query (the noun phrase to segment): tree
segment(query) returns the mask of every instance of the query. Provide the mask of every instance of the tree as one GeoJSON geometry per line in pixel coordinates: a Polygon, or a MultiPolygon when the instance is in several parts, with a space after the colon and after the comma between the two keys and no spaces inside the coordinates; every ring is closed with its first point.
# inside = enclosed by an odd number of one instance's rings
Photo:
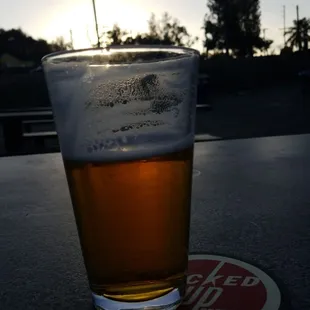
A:
{"type": "Polygon", "coordinates": [[[63,38],[59,37],[54,41],[50,44],[45,40],[41,39],[36,40],[29,36],[20,29],[12,29],[8,30],[0,29],[0,54],[7,53],[13,56],[26,61],[32,61],[36,63],[40,63],[42,57],[45,55],[55,51],[70,49],[71,45],[65,42],[63,38]]]}
{"type": "Polygon", "coordinates": [[[0,29],[0,53],[7,53],[20,59],[28,61],[32,61],[39,62],[43,56],[51,52],[51,46],[44,40],[40,39],[36,40],[29,36],[20,29],[12,29],[8,30],[0,29]]]}
{"type": "Polygon", "coordinates": [[[257,49],[260,50],[268,49],[272,43],[272,41],[261,38],[260,4],[259,0],[208,0],[207,6],[210,14],[206,14],[204,24],[205,36],[205,40],[204,44],[207,50],[222,50],[224,49],[227,55],[231,54],[242,57],[253,56],[257,49]]]}
{"type": "Polygon", "coordinates": [[[180,24],[179,20],[173,17],[166,12],[162,16],[158,21],[153,13],[148,23],[149,23],[149,31],[148,36],[156,42],[160,43],[158,44],[168,45],[185,46],[190,47],[199,39],[196,37],[192,37],[188,32],[186,27],[180,24]]]}
{"type": "Polygon", "coordinates": [[[114,24],[111,30],[104,32],[101,37],[105,37],[105,45],[108,46],[118,45],[122,45],[124,41],[126,36],[128,35],[127,31],[121,30],[121,28],[117,25],[119,24],[114,24]]]}
{"type": "Polygon", "coordinates": [[[300,20],[294,20],[293,22],[293,26],[289,28],[289,30],[285,34],[290,36],[288,37],[287,42],[292,48],[297,47],[300,52],[302,50],[307,51],[309,47],[309,42],[310,38],[309,34],[310,28],[310,19],[304,18],[300,20]]]}
{"type": "Polygon", "coordinates": [[[236,15],[233,11],[235,8],[232,1],[218,0],[209,0],[207,4],[210,14],[205,16],[205,23],[204,27],[205,33],[205,46],[209,49],[216,50],[221,50],[225,49],[227,56],[230,52],[230,49],[234,49],[234,41],[237,41],[232,37],[238,33],[238,25],[236,15]]]}
{"type": "Polygon", "coordinates": [[[204,46],[206,49],[206,53],[208,57],[209,51],[213,51],[215,52],[218,50],[222,50],[226,48],[226,53],[229,54],[229,48],[224,39],[221,32],[221,28],[210,20],[206,20],[205,23],[204,29],[205,33],[205,37],[204,46]]]}
{"type": "Polygon", "coordinates": [[[53,52],[59,51],[63,51],[73,49],[73,47],[71,43],[65,42],[64,38],[61,36],[59,37],[58,37],[53,41],[51,43],[51,48],[53,52]]]}
{"type": "Polygon", "coordinates": [[[120,29],[119,25],[114,25],[111,30],[103,33],[101,37],[105,37],[107,46],[116,45],[130,44],[141,45],[157,45],[159,44],[164,45],[191,46],[199,39],[191,36],[188,32],[185,26],[181,25],[179,21],[171,16],[167,13],[164,13],[160,19],[156,19],[156,15],[152,14],[148,23],[149,31],[146,33],[139,33],[135,36],[130,36],[128,32],[120,29]]]}
{"type": "Polygon", "coordinates": [[[280,54],[281,56],[286,57],[291,57],[293,53],[293,48],[288,46],[285,46],[285,47],[281,49],[280,54]]]}

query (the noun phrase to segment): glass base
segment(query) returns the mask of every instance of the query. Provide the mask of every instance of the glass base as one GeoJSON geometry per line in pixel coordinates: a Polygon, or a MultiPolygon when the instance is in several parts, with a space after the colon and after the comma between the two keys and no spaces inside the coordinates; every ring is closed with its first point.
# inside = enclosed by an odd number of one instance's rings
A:
{"type": "Polygon", "coordinates": [[[92,292],[93,303],[95,307],[95,309],[100,310],[131,310],[146,309],[151,310],[155,309],[168,310],[173,310],[177,308],[181,304],[183,297],[183,293],[181,288],[175,288],[174,290],[167,294],[158,298],[146,301],[140,302],[125,302],[113,300],[107,298],[103,296],[98,295],[92,292]]]}

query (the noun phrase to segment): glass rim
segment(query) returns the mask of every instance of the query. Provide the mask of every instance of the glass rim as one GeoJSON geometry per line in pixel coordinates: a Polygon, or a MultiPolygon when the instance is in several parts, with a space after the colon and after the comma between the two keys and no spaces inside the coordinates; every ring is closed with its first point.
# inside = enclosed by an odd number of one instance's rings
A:
{"type": "Polygon", "coordinates": [[[54,52],[46,55],[41,59],[42,63],[52,61],[63,56],[93,56],[97,55],[104,54],[108,55],[111,51],[122,52],[130,51],[133,52],[143,52],[141,51],[150,52],[173,52],[180,55],[189,56],[187,57],[196,56],[200,57],[200,52],[197,50],[192,48],[180,46],[164,45],[115,45],[110,47],[90,48],[80,49],[74,50],[70,50],[54,52]]]}

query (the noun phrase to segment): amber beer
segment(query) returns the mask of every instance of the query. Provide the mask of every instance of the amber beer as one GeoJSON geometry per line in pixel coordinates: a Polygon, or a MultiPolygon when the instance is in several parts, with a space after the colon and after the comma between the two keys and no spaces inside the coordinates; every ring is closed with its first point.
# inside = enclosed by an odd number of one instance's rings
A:
{"type": "Polygon", "coordinates": [[[191,190],[193,149],[191,145],[186,148],[175,152],[163,154],[159,156],[129,161],[109,161],[75,160],[68,158],[64,158],[65,167],[70,190],[84,258],[91,288],[94,293],[118,301],[143,301],[153,299],[168,293],[177,287],[184,286],[187,265],[191,190]]]}

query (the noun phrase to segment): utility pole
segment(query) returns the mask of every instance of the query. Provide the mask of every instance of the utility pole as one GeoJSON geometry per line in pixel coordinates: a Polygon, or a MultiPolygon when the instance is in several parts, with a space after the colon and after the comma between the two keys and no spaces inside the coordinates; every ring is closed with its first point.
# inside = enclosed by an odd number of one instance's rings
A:
{"type": "Polygon", "coordinates": [[[300,18],[299,17],[299,5],[296,5],[297,21],[298,23],[299,21],[300,18]]]}
{"type": "Polygon", "coordinates": [[[284,4],[283,9],[283,31],[284,43],[284,47],[286,47],[286,7],[284,4]]]}
{"type": "Polygon", "coordinates": [[[303,50],[302,49],[301,34],[300,29],[301,31],[300,26],[299,10],[299,5],[296,6],[297,21],[296,19],[297,23],[297,38],[299,51],[303,50]]]}
{"type": "Polygon", "coordinates": [[[97,41],[97,47],[100,48],[100,40],[98,28],[97,16],[96,9],[95,0],[92,0],[94,14],[95,24],[96,29],[97,41]]]}
{"type": "MultiPolygon", "coordinates": [[[[266,40],[266,31],[269,29],[267,28],[263,28],[262,30],[263,32],[263,36],[265,42],[266,40]]],[[[265,49],[265,55],[268,55],[268,51],[269,50],[265,49]]]]}
{"type": "Polygon", "coordinates": [[[71,49],[74,49],[73,35],[72,30],[71,28],[70,31],[70,37],[71,49]]]}
{"type": "Polygon", "coordinates": [[[267,28],[263,28],[262,31],[263,29],[263,35],[265,41],[266,39],[266,31],[269,29],[267,28]]]}
{"type": "Polygon", "coordinates": [[[283,5],[283,28],[279,28],[279,30],[283,31],[284,49],[286,46],[287,48],[287,43],[286,39],[287,33],[286,18],[286,5],[283,5]]]}

